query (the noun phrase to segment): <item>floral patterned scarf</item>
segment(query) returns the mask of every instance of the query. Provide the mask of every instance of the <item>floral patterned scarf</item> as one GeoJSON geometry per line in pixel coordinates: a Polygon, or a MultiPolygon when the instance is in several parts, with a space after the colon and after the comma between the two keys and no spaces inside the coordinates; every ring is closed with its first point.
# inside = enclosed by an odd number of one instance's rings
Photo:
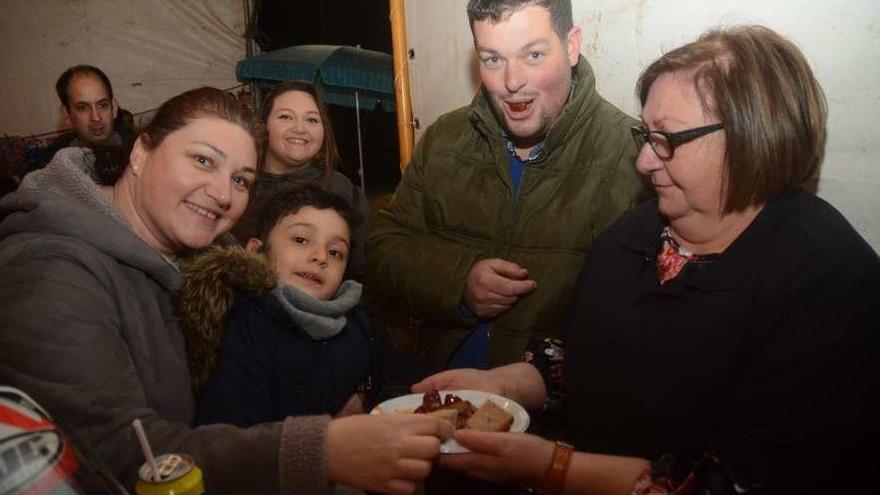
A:
{"type": "Polygon", "coordinates": [[[671,234],[670,228],[667,225],[660,234],[661,247],[657,259],[657,273],[658,279],[661,285],[678,276],[682,269],[688,262],[700,259],[700,256],[692,253],[678,244],[671,234]]]}

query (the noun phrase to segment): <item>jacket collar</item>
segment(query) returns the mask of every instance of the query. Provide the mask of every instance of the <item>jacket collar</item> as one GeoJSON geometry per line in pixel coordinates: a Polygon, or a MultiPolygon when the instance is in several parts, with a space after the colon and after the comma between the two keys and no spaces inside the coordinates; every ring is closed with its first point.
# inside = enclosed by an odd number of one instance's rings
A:
{"type": "Polygon", "coordinates": [[[256,187],[273,187],[279,184],[289,181],[316,181],[321,179],[325,173],[321,162],[313,162],[287,173],[276,174],[263,171],[258,175],[256,187]]]}
{"type": "Polygon", "coordinates": [[[264,256],[248,252],[239,246],[211,246],[205,250],[191,255],[183,265],[183,283],[176,295],[176,307],[179,323],[185,339],[193,387],[198,390],[205,382],[219,361],[220,350],[224,324],[237,295],[247,295],[255,297],[265,294],[275,286],[276,277],[264,256]]]}
{"type": "MultiPolygon", "coordinates": [[[[792,207],[792,196],[787,196],[768,203],[740,236],[723,252],[704,262],[688,263],[678,278],[664,285],[672,284],[710,290],[723,290],[737,287],[752,275],[772,239],[780,231],[786,217],[790,215],[792,207]]],[[[666,219],[659,213],[656,198],[636,213],[634,220],[624,233],[623,246],[630,251],[646,260],[656,263],[660,234],[666,223],[666,219]]]]}
{"type": "MultiPolygon", "coordinates": [[[[544,154],[537,162],[548,158],[567,141],[572,134],[579,131],[580,127],[587,124],[590,117],[601,102],[601,98],[595,88],[595,78],[593,70],[586,58],[581,55],[578,63],[572,70],[572,76],[576,83],[567,103],[563,107],[561,114],[549,129],[543,142],[544,154]]],[[[504,131],[494,112],[487,96],[485,87],[481,85],[479,90],[472,101],[468,114],[469,121],[488,139],[500,141],[504,131]]]]}
{"type": "MultiPolygon", "coordinates": [[[[104,146],[109,145],[118,146],[123,144],[122,139],[119,133],[114,130],[106,143],[103,144],[104,146]]],[[[82,141],[78,135],[66,146],[71,147],[92,148],[89,144],[82,141]]]]}

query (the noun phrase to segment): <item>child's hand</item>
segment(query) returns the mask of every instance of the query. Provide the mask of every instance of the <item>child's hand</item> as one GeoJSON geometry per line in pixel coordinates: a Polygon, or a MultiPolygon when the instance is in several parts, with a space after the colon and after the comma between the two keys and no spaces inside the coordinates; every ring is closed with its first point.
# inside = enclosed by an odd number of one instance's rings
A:
{"type": "Polygon", "coordinates": [[[354,393],[347,401],[335,416],[337,418],[358,414],[362,414],[365,413],[363,405],[363,398],[361,393],[354,393]]]}

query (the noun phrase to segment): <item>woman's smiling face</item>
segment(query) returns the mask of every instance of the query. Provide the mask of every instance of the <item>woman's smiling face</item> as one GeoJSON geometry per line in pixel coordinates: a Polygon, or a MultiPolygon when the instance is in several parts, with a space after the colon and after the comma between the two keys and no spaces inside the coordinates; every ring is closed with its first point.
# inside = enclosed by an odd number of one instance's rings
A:
{"type": "Polygon", "coordinates": [[[267,172],[284,173],[308,164],[314,159],[323,148],[324,140],[324,123],[314,98],[309,93],[293,90],[284,93],[275,98],[266,125],[268,133],[267,172]]]}
{"type": "Polygon", "coordinates": [[[196,249],[208,246],[217,236],[226,231],[239,219],[247,205],[250,187],[256,173],[257,153],[253,137],[241,126],[219,118],[208,117],[196,119],[166,136],[158,146],[149,150],[143,136],[138,138],[131,155],[130,167],[135,179],[132,194],[132,207],[135,218],[129,218],[137,235],[164,254],[172,256],[185,249],[196,249]]]}

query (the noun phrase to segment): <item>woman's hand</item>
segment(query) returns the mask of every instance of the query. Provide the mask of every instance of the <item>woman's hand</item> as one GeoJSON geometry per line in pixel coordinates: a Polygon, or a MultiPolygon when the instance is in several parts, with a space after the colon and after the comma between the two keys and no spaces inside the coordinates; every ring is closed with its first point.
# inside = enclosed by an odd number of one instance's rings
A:
{"type": "Polygon", "coordinates": [[[478,390],[504,396],[504,385],[498,376],[490,374],[488,371],[475,369],[451,369],[432,375],[413,385],[411,390],[415,393],[425,393],[434,390],[478,390]]]}
{"type": "MultiPolygon", "coordinates": [[[[514,433],[494,433],[471,430],[456,430],[455,437],[457,442],[472,452],[467,454],[443,455],[440,459],[439,466],[461,472],[472,477],[497,483],[539,486],[543,483],[552,460],[555,447],[554,443],[534,435],[514,433]]],[[[627,495],[632,493],[637,480],[650,464],[644,459],[574,452],[571,456],[564,487],[564,493],[599,493],[609,495],[627,495]]]]}
{"type": "Polygon", "coordinates": [[[514,400],[527,409],[538,409],[543,406],[547,393],[543,379],[537,369],[530,364],[522,362],[508,365],[484,371],[473,369],[456,369],[444,371],[428,377],[412,386],[412,391],[416,393],[423,393],[433,390],[451,390],[462,389],[479,390],[499,395],[514,400]]]}
{"type": "Polygon", "coordinates": [[[334,420],[329,423],[327,438],[327,454],[328,476],[332,481],[348,484],[372,492],[406,495],[414,493],[417,481],[423,479],[430,474],[433,459],[439,454],[441,441],[452,435],[453,428],[448,422],[432,416],[408,414],[389,414],[375,416],[357,415],[334,420]]]}
{"type": "Polygon", "coordinates": [[[543,480],[552,458],[554,447],[554,443],[534,435],[517,433],[495,433],[472,430],[456,430],[455,437],[457,442],[472,452],[464,454],[447,455],[440,457],[440,465],[478,479],[505,484],[525,484],[534,485],[543,480]]]}

